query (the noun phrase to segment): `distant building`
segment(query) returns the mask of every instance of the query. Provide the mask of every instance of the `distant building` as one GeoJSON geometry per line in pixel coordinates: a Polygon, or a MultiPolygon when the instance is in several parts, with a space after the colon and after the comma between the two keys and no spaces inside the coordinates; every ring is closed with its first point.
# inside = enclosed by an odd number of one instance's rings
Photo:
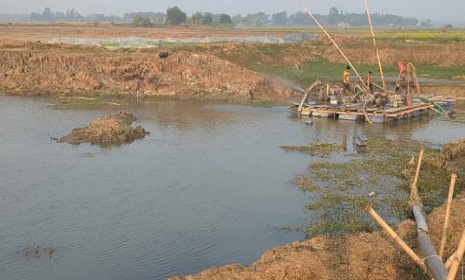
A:
{"type": "Polygon", "coordinates": [[[347,22],[339,22],[337,25],[337,27],[342,28],[349,28],[350,26],[351,25],[347,22]]]}

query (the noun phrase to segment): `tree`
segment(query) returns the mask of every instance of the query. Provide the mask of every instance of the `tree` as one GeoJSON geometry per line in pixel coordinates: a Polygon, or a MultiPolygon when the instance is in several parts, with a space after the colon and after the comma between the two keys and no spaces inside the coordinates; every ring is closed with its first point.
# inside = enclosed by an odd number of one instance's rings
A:
{"type": "Polygon", "coordinates": [[[174,25],[178,25],[187,21],[187,18],[186,13],[185,13],[180,9],[176,6],[174,7],[168,8],[166,14],[166,22],[169,24],[174,25]]]}
{"type": "Polygon", "coordinates": [[[137,27],[150,27],[152,24],[149,18],[141,15],[135,15],[133,19],[133,25],[137,27]]]}
{"type": "Polygon", "coordinates": [[[339,15],[339,12],[337,8],[333,6],[332,6],[329,11],[329,15],[339,15]]]}
{"type": "Polygon", "coordinates": [[[68,9],[66,12],[66,19],[72,21],[79,21],[82,17],[74,8],[72,9],[68,9]]]}
{"type": "Polygon", "coordinates": [[[222,24],[231,24],[233,23],[230,16],[226,14],[221,14],[220,16],[219,23],[222,24]]]}
{"type": "Polygon", "coordinates": [[[201,12],[198,12],[194,13],[191,17],[192,23],[195,25],[202,25],[204,22],[204,17],[202,13],[201,12]]]}
{"type": "Polygon", "coordinates": [[[213,14],[207,12],[205,13],[204,14],[204,23],[207,24],[212,24],[213,22],[213,14]]]}
{"type": "Polygon", "coordinates": [[[343,21],[343,15],[339,13],[338,9],[334,6],[330,8],[328,17],[327,18],[327,24],[330,25],[336,25],[342,21],[343,21]]]}
{"type": "MultiPolygon", "coordinates": [[[[305,13],[301,12],[298,12],[289,16],[289,23],[292,25],[315,25],[312,19],[305,13]]],[[[319,15],[315,15],[315,19],[316,17],[320,22],[319,15]]]]}
{"type": "Polygon", "coordinates": [[[256,26],[264,26],[268,24],[269,22],[269,15],[266,14],[262,12],[258,12],[260,13],[250,14],[248,14],[247,17],[248,20],[256,26]]]}
{"type": "Polygon", "coordinates": [[[271,17],[271,21],[273,25],[284,26],[282,25],[287,25],[288,21],[287,14],[288,13],[284,11],[284,12],[277,13],[272,15],[271,17]]]}
{"type": "Polygon", "coordinates": [[[51,10],[51,9],[47,7],[47,9],[46,7],[42,13],[42,20],[45,21],[53,21],[54,19],[54,15],[51,10]]]}

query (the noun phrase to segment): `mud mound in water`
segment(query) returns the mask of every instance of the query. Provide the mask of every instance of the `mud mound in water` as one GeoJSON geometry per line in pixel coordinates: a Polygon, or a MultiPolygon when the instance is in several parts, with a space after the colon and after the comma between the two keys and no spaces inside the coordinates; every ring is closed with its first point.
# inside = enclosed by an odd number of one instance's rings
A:
{"type": "Polygon", "coordinates": [[[75,128],[70,134],[59,139],[58,142],[64,142],[72,144],[78,144],[86,142],[103,145],[115,145],[133,142],[134,140],[143,138],[148,133],[141,125],[134,128],[130,125],[137,119],[134,115],[126,112],[121,111],[109,116],[98,119],[93,122],[89,125],[83,128],[75,128]]]}

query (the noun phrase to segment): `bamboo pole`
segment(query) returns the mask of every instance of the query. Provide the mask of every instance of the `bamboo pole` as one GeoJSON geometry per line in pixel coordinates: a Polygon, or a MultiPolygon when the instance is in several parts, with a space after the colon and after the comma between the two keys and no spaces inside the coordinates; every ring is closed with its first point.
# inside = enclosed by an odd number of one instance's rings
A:
{"type": "Polygon", "coordinates": [[[380,74],[382,81],[383,88],[385,93],[387,92],[387,87],[385,81],[382,67],[380,59],[379,52],[376,42],[375,36],[372,23],[371,18],[368,7],[367,0],[364,0],[365,4],[365,7],[369,23],[373,41],[376,51],[377,58],[380,72],[380,74]]]}
{"type": "Polygon", "coordinates": [[[368,101],[365,101],[363,105],[363,114],[364,112],[365,121],[369,123],[373,123],[369,116],[368,115],[366,108],[368,101]]]}
{"type": "Polygon", "coordinates": [[[426,270],[426,268],[423,262],[418,256],[390,227],[376,212],[369,204],[366,209],[366,210],[373,218],[394,241],[411,257],[413,261],[423,269],[426,270]]]}
{"type": "Polygon", "coordinates": [[[418,190],[417,185],[420,171],[423,157],[424,152],[424,148],[421,148],[419,156],[416,171],[413,183],[412,183],[409,201],[412,205],[417,203],[414,202],[419,202],[418,190]]]}
{"type": "Polygon", "coordinates": [[[445,243],[447,238],[447,234],[449,222],[450,213],[452,202],[455,185],[457,177],[457,175],[456,174],[452,174],[450,184],[447,203],[445,218],[444,225],[442,233],[441,244],[440,242],[439,258],[443,259],[442,258],[444,253],[445,243]]]}
{"type": "Polygon", "coordinates": [[[412,63],[408,63],[407,65],[407,69],[409,69],[411,74],[412,79],[414,84],[414,93],[416,94],[420,94],[420,85],[418,83],[416,72],[415,68],[412,63]]]}
{"type": "Polygon", "coordinates": [[[300,114],[302,110],[302,108],[306,100],[308,95],[313,88],[318,85],[322,83],[321,82],[317,80],[307,88],[305,93],[298,108],[298,113],[300,114]]]}
{"type": "Polygon", "coordinates": [[[456,252],[454,252],[448,259],[445,263],[446,270],[447,269],[449,270],[452,263],[452,259],[453,261],[455,257],[456,259],[456,252]]]}
{"type": "Polygon", "coordinates": [[[309,93],[309,91],[306,91],[298,107],[298,114],[301,114],[302,109],[304,102],[305,104],[305,100],[306,100],[309,93]]]}
{"type": "Polygon", "coordinates": [[[340,48],[330,35],[312,14],[308,11],[306,7],[304,6],[303,8],[307,15],[311,17],[311,18],[325,34],[328,38],[333,44],[341,54],[343,57],[354,71],[357,76],[361,82],[365,90],[369,90],[368,89],[364,82],[362,78],[345,54],[340,48]]]}
{"type": "Polygon", "coordinates": [[[465,230],[464,230],[457,250],[454,254],[455,257],[452,258],[450,267],[447,280],[454,280],[456,276],[459,266],[463,258],[464,252],[465,254],[465,230]]]}

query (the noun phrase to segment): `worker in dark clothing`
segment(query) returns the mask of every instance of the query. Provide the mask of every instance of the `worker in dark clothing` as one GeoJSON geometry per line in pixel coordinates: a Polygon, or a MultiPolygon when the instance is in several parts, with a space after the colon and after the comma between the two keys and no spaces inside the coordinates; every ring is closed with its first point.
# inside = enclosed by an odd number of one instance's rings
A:
{"type": "Polygon", "coordinates": [[[372,71],[369,71],[367,75],[365,77],[365,84],[368,89],[370,93],[373,93],[373,80],[372,71]]]}

